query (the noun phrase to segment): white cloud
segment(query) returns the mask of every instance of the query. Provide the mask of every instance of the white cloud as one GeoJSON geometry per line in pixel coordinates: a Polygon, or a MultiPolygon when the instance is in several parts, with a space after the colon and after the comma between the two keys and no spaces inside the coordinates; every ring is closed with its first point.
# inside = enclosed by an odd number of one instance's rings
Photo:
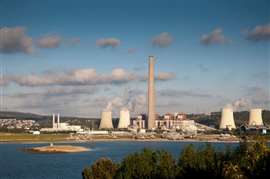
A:
{"type": "Polygon", "coordinates": [[[62,40],[60,36],[56,35],[50,35],[42,37],[37,40],[37,46],[41,48],[56,48],[60,46],[62,40]]]}
{"type": "Polygon", "coordinates": [[[113,38],[107,38],[99,39],[96,41],[96,45],[100,47],[107,48],[105,47],[110,47],[114,48],[120,45],[121,41],[119,39],[115,38],[111,37],[113,38]]]}
{"type": "Polygon", "coordinates": [[[201,43],[204,45],[221,44],[225,44],[230,42],[232,41],[223,35],[223,30],[220,28],[216,28],[218,29],[215,29],[211,32],[208,34],[206,34],[202,35],[201,39],[201,43]]]}
{"type": "Polygon", "coordinates": [[[270,24],[266,24],[268,25],[259,25],[253,28],[252,30],[248,30],[246,36],[248,40],[253,41],[269,41],[270,39],[270,24]]]}
{"type": "Polygon", "coordinates": [[[186,97],[203,98],[211,98],[215,96],[212,95],[207,93],[192,91],[194,90],[179,90],[169,89],[166,89],[162,90],[158,91],[158,92],[160,96],[169,97],[186,97]]]}
{"type": "Polygon", "coordinates": [[[9,54],[14,53],[24,53],[28,54],[33,52],[32,42],[32,38],[28,37],[25,33],[25,29],[22,27],[16,27],[12,28],[4,27],[5,28],[0,28],[0,53],[5,53],[9,54]]]}
{"type": "MultiPolygon", "coordinates": [[[[143,75],[136,74],[128,71],[122,68],[116,68],[112,70],[111,74],[98,74],[95,69],[91,68],[87,68],[85,69],[78,69],[67,71],[63,71],[59,72],[55,71],[46,72],[39,74],[20,75],[8,76],[5,84],[12,82],[22,86],[28,86],[32,87],[39,86],[52,86],[56,85],[61,86],[82,86],[91,85],[114,84],[118,84],[127,83],[133,81],[144,81],[148,79],[143,75]]],[[[173,79],[176,75],[173,73],[161,72],[157,75],[156,80],[161,81],[167,81],[173,79]]]]}
{"type": "Polygon", "coordinates": [[[174,79],[176,77],[175,73],[169,72],[159,72],[156,78],[156,80],[162,81],[166,81],[174,79]]]}
{"type": "Polygon", "coordinates": [[[162,48],[170,46],[172,44],[173,38],[168,32],[163,32],[153,38],[152,41],[152,45],[158,47],[162,48]]]}

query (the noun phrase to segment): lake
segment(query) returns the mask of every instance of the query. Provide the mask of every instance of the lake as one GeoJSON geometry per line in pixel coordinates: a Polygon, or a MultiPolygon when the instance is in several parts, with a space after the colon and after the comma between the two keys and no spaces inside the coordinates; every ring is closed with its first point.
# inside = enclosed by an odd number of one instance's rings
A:
{"type": "MultiPolygon", "coordinates": [[[[131,153],[142,150],[143,148],[160,149],[166,150],[172,153],[175,158],[178,157],[182,149],[186,146],[191,143],[198,147],[202,147],[206,143],[200,142],[180,142],[170,141],[166,142],[132,141],[115,141],[111,142],[100,142],[78,143],[70,143],[68,144],[88,147],[93,150],[87,152],[79,153],[46,154],[36,153],[28,153],[23,151],[23,149],[28,148],[49,145],[47,144],[10,144],[6,143],[0,144],[0,179],[62,179],[81,179],[81,173],[84,167],[89,166],[96,160],[102,157],[108,157],[115,161],[121,161],[121,159],[131,153]]],[[[236,143],[212,143],[215,148],[222,150],[228,145],[232,147],[239,145],[236,143]]]]}

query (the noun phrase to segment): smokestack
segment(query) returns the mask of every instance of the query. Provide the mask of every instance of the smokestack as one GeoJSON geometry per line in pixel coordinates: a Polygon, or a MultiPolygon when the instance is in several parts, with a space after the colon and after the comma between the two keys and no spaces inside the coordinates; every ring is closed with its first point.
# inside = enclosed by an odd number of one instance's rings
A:
{"type": "Polygon", "coordinates": [[[60,114],[58,112],[57,117],[57,128],[61,127],[60,126],[60,114]]]}
{"type": "Polygon", "coordinates": [[[227,129],[229,130],[234,129],[236,128],[234,120],[233,111],[233,109],[231,108],[225,107],[227,108],[223,108],[222,111],[220,126],[220,129],[227,129]]]}
{"type": "Polygon", "coordinates": [[[52,124],[52,128],[55,128],[55,114],[53,114],[52,124]]]}
{"type": "Polygon", "coordinates": [[[262,113],[262,109],[256,108],[258,109],[252,109],[250,110],[249,121],[249,126],[263,126],[262,113]]]}
{"type": "Polygon", "coordinates": [[[155,58],[153,56],[149,56],[149,60],[148,83],[148,129],[152,129],[155,128],[155,92],[154,75],[154,68],[155,58]]]}

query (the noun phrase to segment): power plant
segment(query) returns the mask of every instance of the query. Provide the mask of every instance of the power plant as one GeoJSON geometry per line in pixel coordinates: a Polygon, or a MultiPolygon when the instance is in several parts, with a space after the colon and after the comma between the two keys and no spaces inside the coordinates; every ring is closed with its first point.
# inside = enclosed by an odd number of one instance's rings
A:
{"type": "Polygon", "coordinates": [[[83,130],[82,129],[80,125],[70,125],[69,123],[65,122],[60,122],[60,115],[58,112],[57,117],[57,122],[55,116],[57,115],[53,114],[52,117],[52,128],[43,128],[39,131],[46,132],[61,132],[74,131],[78,132],[83,130]]]}
{"type": "Polygon", "coordinates": [[[154,68],[155,58],[153,56],[149,56],[149,60],[148,83],[148,129],[154,129],[155,127],[155,118],[156,114],[155,109],[155,90],[154,73],[154,68]]]}
{"type": "Polygon", "coordinates": [[[129,110],[125,109],[122,109],[120,112],[120,114],[118,126],[119,129],[128,128],[130,124],[130,115],[129,110]]]}
{"type": "Polygon", "coordinates": [[[262,113],[262,109],[256,108],[257,109],[252,109],[250,110],[249,119],[249,124],[247,125],[252,126],[263,126],[262,113]]]}
{"type": "Polygon", "coordinates": [[[113,129],[112,116],[112,112],[110,111],[105,110],[107,111],[102,111],[101,115],[101,119],[99,127],[99,129],[113,129]]]}
{"type": "Polygon", "coordinates": [[[223,129],[227,129],[229,130],[234,129],[236,128],[234,120],[233,111],[233,109],[231,108],[223,108],[222,111],[221,118],[220,127],[218,128],[223,129]]]}

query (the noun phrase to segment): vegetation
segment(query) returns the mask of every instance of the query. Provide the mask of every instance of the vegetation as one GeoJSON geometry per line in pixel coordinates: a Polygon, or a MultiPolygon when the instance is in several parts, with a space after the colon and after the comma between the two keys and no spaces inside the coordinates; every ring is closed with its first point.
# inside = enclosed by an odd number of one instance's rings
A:
{"type": "Polygon", "coordinates": [[[210,179],[214,178],[233,179],[242,179],[269,178],[270,174],[270,150],[266,143],[262,140],[257,141],[259,142],[241,142],[239,146],[233,150],[228,148],[223,151],[216,151],[209,143],[200,149],[196,148],[192,145],[187,146],[181,153],[180,158],[176,161],[171,154],[165,151],[160,150],[156,151],[147,149],[137,153],[131,154],[125,158],[119,163],[115,163],[109,159],[103,158],[98,160],[90,167],[85,168],[82,173],[83,179],[149,179],[153,178],[157,179],[192,178],[205,178],[210,179]]]}
{"type": "Polygon", "coordinates": [[[60,141],[66,140],[69,136],[69,134],[46,134],[34,135],[27,133],[1,133],[0,131],[0,142],[27,142],[29,141],[34,142],[38,142],[42,141],[47,142],[45,141],[49,142],[60,141]]]}

